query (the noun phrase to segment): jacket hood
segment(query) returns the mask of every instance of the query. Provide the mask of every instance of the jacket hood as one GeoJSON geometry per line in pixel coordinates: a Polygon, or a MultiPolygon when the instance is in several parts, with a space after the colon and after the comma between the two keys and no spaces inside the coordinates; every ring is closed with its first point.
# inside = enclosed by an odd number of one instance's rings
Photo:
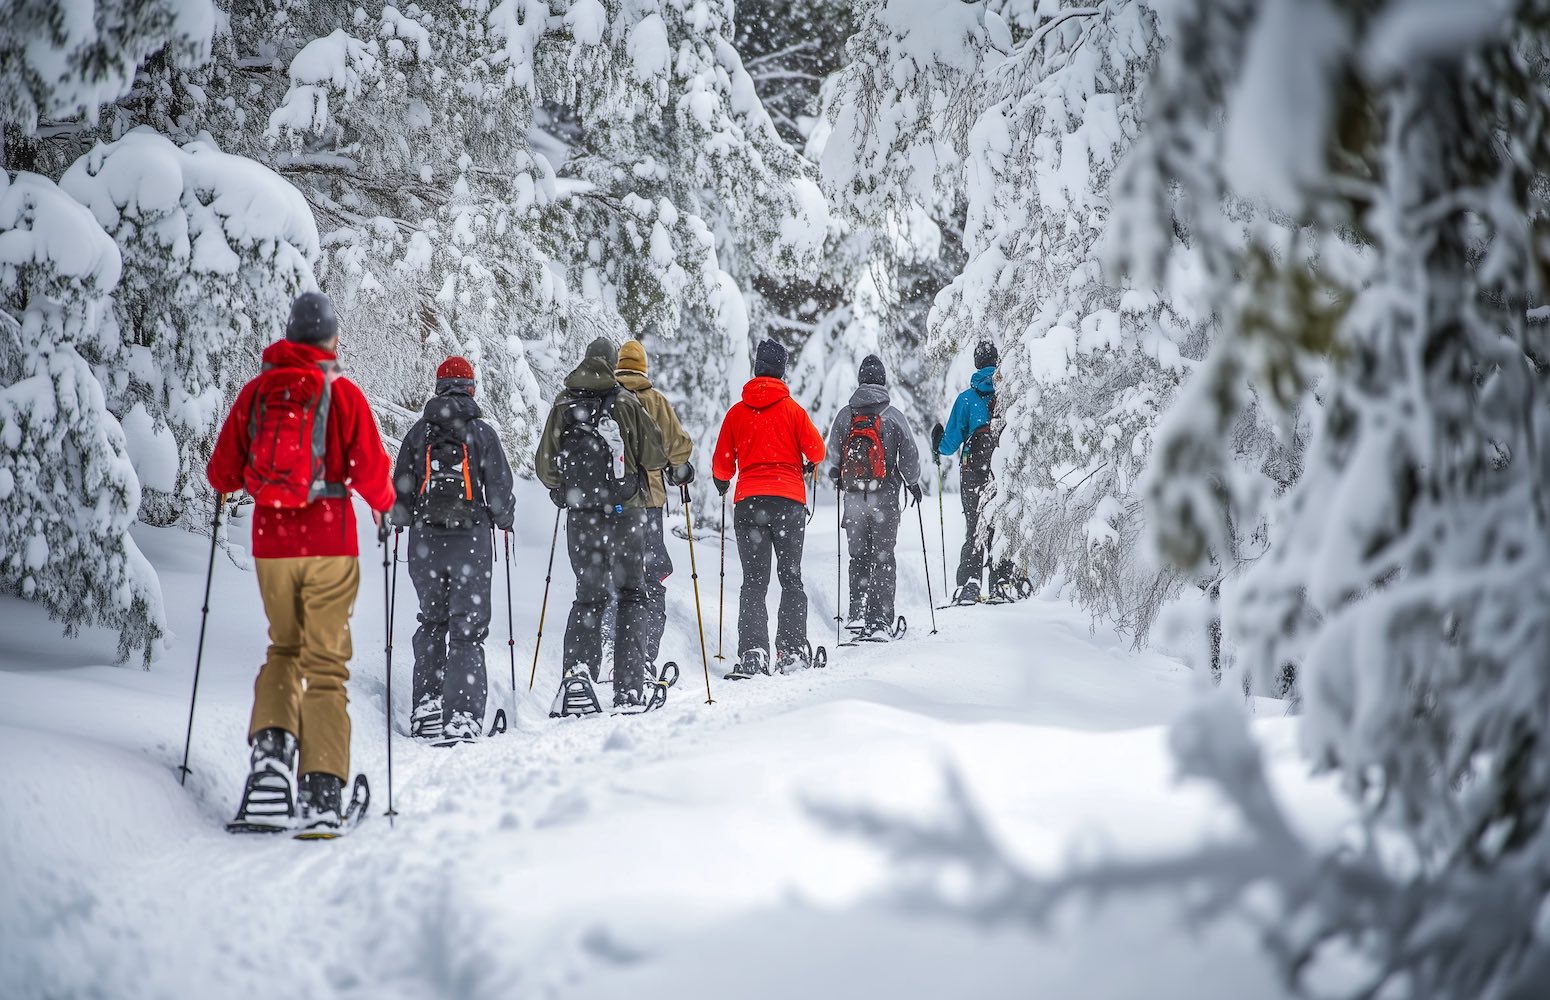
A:
{"type": "Polygon", "coordinates": [[[636,393],[653,388],[652,383],[644,373],[621,369],[614,372],[617,382],[628,390],[636,393]]]}
{"type": "Polygon", "coordinates": [[[853,410],[865,412],[879,412],[885,409],[890,405],[891,399],[888,389],[882,385],[868,383],[859,385],[850,397],[849,404],[853,410]]]}
{"type": "Polygon", "coordinates": [[[273,343],[265,349],[262,355],[263,365],[278,367],[308,367],[319,362],[336,360],[336,355],[315,345],[284,340],[273,343]]]}
{"type": "Polygon", "coordinates": [[[461,423],[466,423],[482,416],[482,411],[473,397],[461,392],[449,392],[436,395],[427,402],[424,409],[424,417],[429,422],[444,426],[454,426],[461,423]]]}
{"type": "Polygon", "coordinates": [[[614,363],[612,359],[588,355],[565,380],[565,388],[586,393],[600,393],[608,391],[618,384],[614,372],[614,363]]]}
{"type": "Polygon", "coordinates": [[[790,397],[789,387],[782,380],[772,377],[763,376],[752,379],[746,383],[742,392],[742,401],[752,408],[762,410],[790,397]]]}
{"type": "Polygon", "coordinates": [[[995,366],[987,366],[976,371],[970,380],[970,386],[982,394],[989,395],[994,393],[994,377],[997,370],[995,366]]]}

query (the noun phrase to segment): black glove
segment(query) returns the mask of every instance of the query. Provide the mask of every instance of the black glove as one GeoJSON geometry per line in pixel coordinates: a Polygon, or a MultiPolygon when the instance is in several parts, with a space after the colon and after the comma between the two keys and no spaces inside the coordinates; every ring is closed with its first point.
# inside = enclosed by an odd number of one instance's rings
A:
{"type": "Polygon", "coordinates": [[[667,477],[670,484],[676,486],[685,486],[695,481],[695,469],[689,461],[677,466],[672,466],[667,469],[667,477]]]}
{"type": "Polygon", "coordinates": [[[832,482],[838,483],[841,477],[841,473],[837,464],[829,469],[828,476],[832,482]]]}
{"type": "Polygon", "coordinates": [[[388,517],[384,516],[379,516],[377,520],[377,536],[379,544],[385,544],[388,540],[392,531],[392,526],[388,517]]]}
{"type": "Polygon", "coordinates": [[[940,453],[940,446],[945,430],[942,424],[939,422],[933,425],[930,431],[930,436],[933,453],[939,455],[940,453]]]}
{"type": "Polygon", "coordinates": [[[811,476],[816,468],[816,464],[815,463],[804,460],[803,465],[803,472],[804,478],[811,476]]]}
{"type": "Polygon", "coordinates": [[[713,482],[718,494],[724,498],[731,484],[729,481],[713,477],[713,482]]]}
{"type": "Polygon", "coordinates": [[[549,497],[556,507],[562,509],[566,506],[564,489],[558,487],[549,490],[549,497]]]}
{"type": "Polygon", "coordinates": [[[905,487],[912,499],[911,506],[918,506],[922,501],[923,491],[919,483],[905,483],[905,487]]]}

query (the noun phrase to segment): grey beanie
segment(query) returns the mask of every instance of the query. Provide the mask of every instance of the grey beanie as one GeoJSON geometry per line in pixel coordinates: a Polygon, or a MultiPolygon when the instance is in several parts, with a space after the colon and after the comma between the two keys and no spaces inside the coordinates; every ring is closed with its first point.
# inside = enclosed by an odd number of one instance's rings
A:
{"type": "Polygon", "coordinates": [[[293,301],[286,327],[285,336],[288,341],[316,345],[325,343],[335,338],[338,332],[338,321],[329,297],[320,292],[304,292],[293,301]]]}

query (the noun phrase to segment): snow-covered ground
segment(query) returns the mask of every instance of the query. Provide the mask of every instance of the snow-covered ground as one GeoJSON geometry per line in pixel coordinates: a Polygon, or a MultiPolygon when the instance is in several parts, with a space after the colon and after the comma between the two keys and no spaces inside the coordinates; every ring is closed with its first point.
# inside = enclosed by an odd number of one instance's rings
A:
{"type": "MultiPolygon", "coordinates": [[[[1072,857],[1152,855],[1232,832],[1232,819],[1208,792],[1173,784],[1163,728],[1192,694],[1195,677],[1174,661],[1130,648],[1067,605],[1037,599],[1009,607],[943,610],[931,637],[917,529],[902,532],[899,608],[912,627],[903,643],[833,650],[828,671],[728,684],[712,660],[715,705],[705,705],[686,543],[669,539],[678,571],[669,583],[670,627],[663,653],[685,668],[663,711],[639,718],[548,719],[572,577],[560,552],[535,693],[525,690],[554,512],[539,490],[522,488],[513,574],[519,695],[511,733],[453,752],[394,738],[397,825],[386,822],[381,554],[366,556],[355,627],[353,762],[373,783],[375,815],[349,839],[323,844],[225,835],[247,763],[243,735],[266,627],[251,574],[219,556],[187,789],[177,783],[207,546],[195,535],[137,527],[135,537],[160,571],[176,643],[151,671],[111,666],[113,637],[90,632],[67,642],[34,606],[0,602],[0,997],[893,997],[1252,998],[1284,996],[1246,924],[1194,930],[1179,899],[1138,895],[1095,908],[1074,902],[1042,936],[913,913],[878,900],[893,874],[879,849],[818,822],[811,804],[872,806],[916,817],[941,809],[944,766],[955,766],[1009,850],[1035,870],[1056,871],[1072,857]]],[[[1288,719],[1258,723],[1280,787],[1315,834],[1333,830],[1343,813],[1333,790],[1303,778],[1288,719]]],[[[831,498],[812,524],[805,563],[814,640],[832,646],[836,542],[831,498]]],[[[401,571],[394,668],[396,720],[406,728],[415,599],[401,571]]],[[[504,607],[488,644],[492,709],[511,705],[504,607]]],[[[697,547],[709,646],[716,652],[717,549],[713,534],[697,547]]],[[[736,550],[728,552],[726,647],[735,648],[736,550]]],[[[934,500],[927,503],[933,581],[941,600],[934,500]]],[[[958,545],[949,509],[949,559],[958,545]]]]}

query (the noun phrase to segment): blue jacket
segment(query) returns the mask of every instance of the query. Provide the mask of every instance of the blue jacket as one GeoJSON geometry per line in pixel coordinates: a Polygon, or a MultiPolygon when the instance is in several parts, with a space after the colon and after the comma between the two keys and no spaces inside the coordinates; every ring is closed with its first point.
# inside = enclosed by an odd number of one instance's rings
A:
{"type": "Polygon", "coordinates": [[[946,424],[938,450],[941,455],[951,455],[960,451],[975,432],[991,422],[991,400],[994,394],[993,378],[996,371],[995,366],[988,366],[975,372],[970,381],[970,387],[958,395],[946,424]]]}

